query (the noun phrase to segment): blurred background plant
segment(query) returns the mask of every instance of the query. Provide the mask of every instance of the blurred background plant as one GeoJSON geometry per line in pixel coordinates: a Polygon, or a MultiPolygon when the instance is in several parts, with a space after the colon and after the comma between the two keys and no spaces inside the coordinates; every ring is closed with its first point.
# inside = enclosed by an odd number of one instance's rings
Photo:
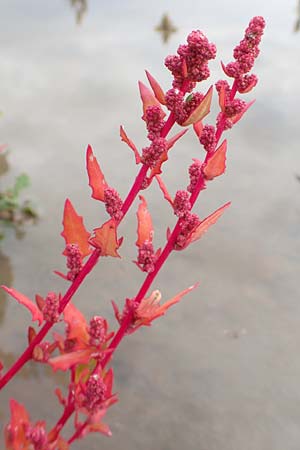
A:
{"type": "MultiPolygon", "coordinates": [[[[21,195],[22,191],[30,185],[30,181],[27,174],[23,173],[16,177],[13,185],[8,188],[0,188],[0,241],[4,238],[6,227],[14,228],[17,237],[22,237],[24,231],[23,228],[24,224],[30,221],[36,221],[37,217],[37,213],[30,201],[26,199],[24,200],[21,195]]],[[[0,176],[4,174],[8,169],[8,165],[6,159],[6,153],[4,153],[4,146],[1,146],[0,163],[0,176]]]]}

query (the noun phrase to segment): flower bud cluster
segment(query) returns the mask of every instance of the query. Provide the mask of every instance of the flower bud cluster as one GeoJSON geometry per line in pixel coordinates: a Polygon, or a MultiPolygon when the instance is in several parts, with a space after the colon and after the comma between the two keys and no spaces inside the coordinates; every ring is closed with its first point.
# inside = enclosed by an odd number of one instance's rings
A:
{"type": "Polygon", "coordinates": [[[90,341],[91,345],[100,345],[105,343],[106,339],[106,332],[105,319],[100,316],[94,316],[90,321],[90,325],[88,330],[90,337],[90,341]]]}
{"type": "Polygon", "coordinates": [[[26,439],[30,441],[30,442],[33,446],[33,450],[46,450],[51,448],[47,445],[48,440],[47,438],[47,434],[43,423],[38,422],[35,426],[29,425],[25,433],[26,439]]]}
{"type": "Polygon", "coordinates": [[[215,128],[214,126],[210,125],[205,125],[200,136],[200,142],[203,146],[204,148],[207,152],[211,152],[215,150],[216,143],[215,128]]]}
{"type": "Polygon", "coordinates": [[[255,16],[250,22],[245,32],[244,38],[234,50],[233,54],[235,61],[228,64],[224,67],[225,73],[229,76],[235,78],[238,91],[242,93],[250,90],[257,84],[257,77],[254,75],[246,75],[252,68],[256,58],[259,54],[259,49],[258,47],[262,37],[265,26],[265,22],[263,18],[259,16],[255,16]]]}
{"type": "Polygon", "coordinates": [[[96,374],[91,375],[86,385],[85,396],[83,404],[90,413],[95,413],[99,409],[106,398],[106,394],[107,388],[103,380],[96,374]]]}
{"type": "Polygon", "coordinates": [[[162,110],[158,105],[151,106],[147,107],[144,117],[145,119],[148,132],[149,132],[147,138],[152,141],[159,137],[162,130],[166,122],[162,119],[164,115],[162,110]]]}
{"type": "Polygon", "coordinates": [[[154,251],[153,244],[147,240],[139,247],[138,252],[138,258],[137,263],[140,268],[145,272],[149,273],[153,272],[155,268],[156,256],[154,251]]]}
{"type": "Polygon", "coordinates": [[[185,83],[185,88],[188,93],[195,87],[195,83],[206,79],[209,77],[210,73],[208,66],[208,61],[215,58],[216,54],[216,48],[214,44],[209,42],[205,35],[199,30],[197,30],[190,33],[187,38],[187,44],[178,46],[177,55],[170,55],[165,60],[166,67],[171,71],[174,78],[173,83],[173,87],[180,90],[183,88],[183,84],[185,83]]]}
{"type": "Polygon", "coordinates": [[[196,159],[194,159],[194,162],[190,165],[189,170],[190,183],[187,189],[188,192],[193,193],[196,186],[200,178],[202,170],[202,162],[196,159]]]}
{"type": "Polygon", "coordinates": [[[58,321],[59,319],[59,297],[53,292],[49,292],[45,300],[45,303],[43,309],[43,314],[44,318],[47,322],[51,322],[53,323],[58,321]]]}
{"type": "Polygon", "coordinates": [[[169,110],[172,111],[178,124],[182,125],[203,100],[204,96],[202,93],[198,92],[189,95],[185,101],[182,93],[177,91],[177,90],[173,88],[166,92],[165,98],[166,100],[166,105],[169,110]]]}
{"type": "Polygon", "coordinates": [[[182,249],[186,246],[191,234],[200,223],[200,219],[199,219],[198,215],[188,212],[184,217],[180,224],[181,228],[181,230],[177,237],[175,245],[176,250],[180,250],[182,249]]]}
{"type": "Polygon", "coordinates": [[[185,216],[190,210],[191,209],[191,205],[189,199],[189,195],[188,191],[182,190],[178,190],[176,193],[175,198],[173,203],[174,213],[174,214],[181,218],[185,216]]]}
{"type": "Polygon", "coordinates": [[[66,254],[67,258],[67,267],[70,269],[67,275],[68,280],[73,281],[77,276],[78,275],[82,268],[82,254],[78,245],[76,244],[67,244],[64,254],[66,254]]]}
{"type": "Polygon", "coordinates": [[[167,151],[167,143],[166,139],[160,137],[156,137],[152,142],[150,146],[148,147],[143,148],[142,153],[141,161],[145,164],[149,166],[150,168],[154,168],[159,159],[164,152],[167,151]]]}
{"type": "Polygon", "coordinates": [[[123,203],[117,191],[111,187],[107,187],[104,191],[104,197],[105,207],[108,214],[117,221],[121,220],[122,216],[123,218],[122,207],[123,203]]]}

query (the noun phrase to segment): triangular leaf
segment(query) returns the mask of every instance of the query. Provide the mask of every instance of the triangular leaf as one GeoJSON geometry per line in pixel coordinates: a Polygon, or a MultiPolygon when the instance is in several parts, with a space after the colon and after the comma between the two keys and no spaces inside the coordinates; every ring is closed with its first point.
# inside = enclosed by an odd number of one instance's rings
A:
{"type": "Polygon", "coordinates": [[[63,232],[60,234],[64,237],[66,244],[77,244],[83,257],[88,256],[91,252],[88,241],[91,233],[88,233],[83,223],[83,218],[77,214],[70,200],[68,198],[65,203],[63,221],[63,232]]]}
{"type": "Polygon", "coordinates": [[[151,86],[155,96],[160,103],[164,105],[166,104],[165,95],[161,87],[155,78],[146,70],[146,75],[151,86]]]}
{"type": "Polygon", "coordinates": [[[203,128],[203,124],[201,120],[198,121],[193,124],[193,128],[195,132],[198,137],[199,139],[202,133],[203,128]]]}
{"type": "Polygon", "coordinates": [[[148,87],[143,84],[143,83],[139,81],[139,85],[140,95],[142,100],[143,106],[143,114],[145,114],[146,110],[149,106],[158,106],[160,109],[162,113],[162,118],[166,115],[164,111],[162,109],[159,102],[155,97],[148,87]]]}
{"type": "Polygon", "coordinates": [[[120,134],[121,140],[127,144],[133,151],[135,155],[135,158],[136,164],[139,164],[141,160],[140,157],[138,150],[135,145],[128,137],[123,127],[121,125],[120,127],[120,134]]]}
{"type": "Polygon", "coordinates": [[[65,309],[63,313],[64,317],[64,321],[67,325],[68,335],[68,339],[75,340],[77,343],[76,348],[82,344],[86,344],[89,342],[89,338],[88,329],[85,317],[80,310],[78,310],[72,302],[69,302],[65,309]]]}
{"type": "Polygon", "coordinates": [[[30,312],[32,315],[32,321],[38,321],[40,326],[43,321],[43,315],[35,303],[34,303],[27,297],[26,296],[15,289],[6,287],[7,286],[2,285],[1,287],[10,295],[14,298],[21,304],[25,306],[30,312]]]}
{"type": "Polygon", "coordinates": [[[143,196],[138,196],[141,201],[138,208],[137,215],[138,225],[137,232],[138,238],[135,244],[139,247],[147,240],[148,242],[152,242],[153,238],[153,226],[151,216],[147,208],[147,204],[146,201],[143,196]]]}
{"type": "Polygon", "coordinates": [[[227,142],[225,139],[223,142],[216,150],[208,160],[206,164],[204,165],[203,172],[205,176],[206,179],[211,180],[216,177],[223,174],[225,172],[226,164],[226,158],[227,142]]]}
{"type": "Polygon", "coordinates": [[[116,227],[116,223],[114,219],[110,219],[110,220],[106,222],[99,228],[94,229],[94,236],[90,240],[91,244],[97,248],[101,249],[101,256],[105,256],[120,257],[116,250],[120,247],[122,241],[117,239],[116,227]]]}
{"type": "Polygon", "coordinates": [[[205,116],[209,114],[212,99],[213,91],[213,86],[211,86],[201,102],[192,112],[182,125],[183,126],[187,126],[197,122],[200,120],[202,120],[205,116]]]}
{"type": "Polygon", "coordinates": [[[217,221],[221,216],[225,210],[226,209],[230,206],[231,202],[228,202],[204,219],[196,229],[192,232],[190,240],[190,243],[200,239],[212,225],[216,223],[217,221]]]}
{"type": "Polygon", "coordinates": [[[89,185],[92,189],[92,198],[97,200],[104,201],[104,191],[108,186],[96,158],[93,153],[91,146],[88,146],[86,156],[86,165],[89,181],[89,185]]]}

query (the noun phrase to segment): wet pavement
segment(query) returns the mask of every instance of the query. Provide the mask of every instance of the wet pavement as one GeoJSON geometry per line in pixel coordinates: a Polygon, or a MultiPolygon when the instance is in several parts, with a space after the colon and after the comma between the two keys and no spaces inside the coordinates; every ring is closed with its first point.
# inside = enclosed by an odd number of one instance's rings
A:
{"type": "MultiPolygon", "coordinates": [[[[121,400],[106,416],[114,437],[91,436],[75,445],[73,449],[132,450],[149,449],[172,450],[299,450],[300,446],[300,334],[299,271],[300,249],[300,184],[296,176],[300,174],[299,125],[300,33],[293,33],[297,9],[296,1],[240,3],[236,0],[221,1],[199,2],[160,1],[90,2],[80,24],[76,25],[76,10],[67,1],[37,2],[2,1],[0,21],[0,109],[4,113],[0,120],[0,142],[9,144],[9,169],[1,178],[1,186],[6,186],[22,171],[31,177],[31,188],[25,192],[39,207],[40,223],[29,227],[23,240],[16,240],[12,231],[1,244],[0,280],[33,297],[36,292],[44,295],[51,290],[63,292],[66,286],[52,271],[64,269],[63,241],[60,235],[64,199],[69,196],[90,229],[100,225],[106,218],[102,205],[91,199],[85,169],[84,155],[87,144],[91,144],[109,183],[125,196],[137,171],[131,151],[119,140],[119,124],[123,126],[140,149],[146,142],[137,83],[146,67],[168,90],[171,78],[163,66],[163,58],[174,51],[192,29],[201,28],[218,47],[218,60],[229,61],[233,47],[238,43],[250,18],[257,14],[265,16],[267,25],[260,58],[254,68],[261,82],[249,96],[257,101],[242,120],[228,135],[229,145],[226,175],[209,184],[196,209],[201,218],[231,199],[232,205],[216,226],[200,241],[186,251],[173,254],[154,284],[168,298],[200,279],[200,287],[150,328],[142,330],[124,341],[114,360],[116,387],[121,400]],[[165,45],[155,28],[166,11],[177,30],[165,45]]],[[[144,277],[131,262],[135,257],[136,221],[134,208],[121,226],[121,232],[126,238],[121,249],[122,259],[101,261],[74,299],[88,317],[98,313],[105,316],[115,325],[109,301],[133,297],[144,277]]],[[[6,423],[8,399],[14,397],[25,404],[34,420],[44,418],[51,427],[61,410],[52,392],[56,385],[65,386],[64,376],[52,375],[46,368],[28,365],[0,395],[0,424],[6,423]]],[[[0,299],[0,358],[8,367],[26,345],[26,329],[30,322],[29,314],[16,303],[2,295],[0,299]]],[[[186,169],[192,158],[203,156],[191,132],[173,150],[163,178],[172,194],[187,185],[186,169]]],[[[159,190],[154,186],[146,195],[155,225],[155,245],[163,245],[166,227],[175,223],[167,204],[162,206],[159,190]]],[[[214,82],[223,77],[217,61],[211,65],[214,82]]]]}

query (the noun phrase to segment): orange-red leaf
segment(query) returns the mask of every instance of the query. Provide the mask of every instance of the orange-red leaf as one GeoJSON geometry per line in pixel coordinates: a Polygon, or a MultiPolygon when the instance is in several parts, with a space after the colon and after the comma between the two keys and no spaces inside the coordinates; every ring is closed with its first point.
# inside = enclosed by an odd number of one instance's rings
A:
{"type": "Polygon", "coordinates": [[[155,96],[160,103],[164,105],[166,104],[165,96],[163,91],[161,87],[155,78],[146,70],[146,75],[151,86],[155,96]]]}
{"type": "Polygon", "coordinates": [[[32,316],[32,321],[38,321],[40,326],[43,321],[43,315],[36,304],[32,302],[29,298],[15,289],[6,287],[7,286],[2,285],[1,287],[10,295],[14,298],[21,304],[25,306],[30,312],[32,316]]]}
{"type": "Polygon", "coordinates": [[[120,134],[121,140],[127,144],[133,151],[135,155],[135,159],[137,165],[138,164],[140,163],[140,156],[138,150],[135,145],[128,137],[123,127],[121,125],[120,127],[120,134]]]}
{"type": "Polygon", "coordinates": [[[199,139],[202,133],[203,128],[203,124],[201,120],[198,121],[193,124],[193,128],[195,132],[198,137],[199,139]]]}
{"type": "Polygon", "coordinates": [[[138,237],[136,244],[139,248],[147,239],[148,242],[152,242],[153,238],[153,226],[151,216],[147,208],[147,204],[146,201],[143,196],[138,196],[141,201],[139,205],[137,213],[138,225],[137,231],[138,237]]]}
{"type": "Polygon", "coordinates": [[[230,206],[231,202],[228,202],[204,219],[200,224],[193,232],[191,236],[190,242],[193,242],[200,239],[212,225],[216,223],[217,221],[221,216],[225,210],[226,209],[230,206]]]}
{"type": "Polygon", "coordinates": [[[204,167],[203,171],[206,178],[206,179],[211,180],[216,177],[223,174],[225,172],[226,164],[226,158],[227,142],[225,139],[223,142],[208,160],[204,167]]]}
{"type": "Polygon", "coordinates": [[[91,145],[89,145],[87,149],[86,158],[86,164],[89,181],[89,185],[92,189],[92,198],[97,200],[104,201],[104,191],[108,186],[96,158],[93,153],[91,145]]]}
{"type": "Polygon", "coordinates": [[[182,125],[187,126],[195,123],[202,119],[207,115],[209,114],[212,99],[213,91],[213,86],[211,86],[201,102],[192,112],[190,115],[182,125]]]}
{"type": "Polygon", "coordinates": [[[162,115],[163,118],[165,115],[165,113],[162,109],[159,102],[147,86],[146,86],[141,82],[139,80],[139,85],[140,95],[142,100],[143,106],[143,114],[145,114],[146,110],[149,106],[157,106],[161,109],[162,115]]]}
{"type": "Polygon", "coordinates": [[[72,339],[76,340],[77,344],[76,348],[80,347],[82,343],[83,345],[89,343],[89,337],[87,324],[84,315],[75,306],[72,302],[69,302],[65,309],[63,313],[64,317],[64,320],[67,325],[68,333],[68,339],[72,339]]]}
{"type": "Polygon", "coordinates": [[[65,371],[71,367],[78,364],[87,364],[91,356],[92,348],[87,349],[74,351],[75,352],[66,353],[49,359],[48,362],[51,366],[54,371],[60,370],[65,371]]]}
{"type": "Polygon", "coordinates": [[[63,230],[61,234],[64,237],[66,244],[77,244],[80,250],[83,257],[84,257],[91,253],[91,250],[88,242],[90,235],[87,231],[83,223],[83,218],[77,214],[70,200],[68,198],[65,203],[63,221],[63,230]]]}
{"type": "Polygon", "coordinates": [[[106,222],[99,228],[94,229],[94,236],[90,240],[91,244],[96,247],[101,249],[101,256],[105,256],[120,257],[117,251],[121,244],[122,239],[117,239],[116,227],[116,223],[114,219],[110,219],[110,220],[106,222]]]}
{"type": "Polygon", "coordinates": [[[165,199],[170,203],[173,208],[173,201],[164,183],[159,175],[156,175],[156,179],[163,194],[165,199]]]}

